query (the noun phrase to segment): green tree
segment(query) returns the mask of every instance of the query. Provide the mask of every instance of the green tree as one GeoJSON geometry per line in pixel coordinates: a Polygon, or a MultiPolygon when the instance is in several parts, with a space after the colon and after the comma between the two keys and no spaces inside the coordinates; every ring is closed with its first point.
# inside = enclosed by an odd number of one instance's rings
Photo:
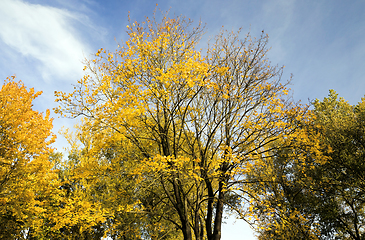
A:
{"type": "Polygon", "coordinates": [[[354,239],[359,240],[365,238],[365,187],[365,165],[364,161],[365,153],[365,101],[364,97],[357,105],[351,105],[342,98],[339,98],[335,91],[331,90],[329,96],[325,98],[321,101],[317,100],[314,102],[316,121],[320,126],[324,136],[323,141],[331,146],[333,152],[330,154],[331,160],[321,167],[319,173],[319,183],[322,189],[321,210],[319,214],[325,230],[332,233],[334,237],[345,239],[354,239]]]}
{"type": "Polygon", "coordinates": [[[257,216],[258,226],[263,228],[258,231],[260,239],[364,239],[364,161],[364,110],[364,99],[356,105],[351,105],[331,90],[329,96],[322,101],[317,100],[313,102],[312,118],[308,124],[303,125],[308,133],[316,133],[315,139],[320,140],[319,145],[325,161],[318,162],[319,153],[310,151],[302,146],[292,147],[278,151],[274,154],[274,158],[262,166],[257,166],[255,171],[251,171],[250,179],[254,183],[250,193],[254,204],[251,209],[257,216]],[[298,154],[300,150],[305,158],[298,162],[298,154]]]}
{"type": "Polygon", "coordinates": [[[245,190],[252,204],[249,209],[249,213],[252,215],[251,222],[256,228],[259,239],[318,239],[321,234],[318,229],[317,222],[316,208],[318,204],[318,200],[314,193],[313,171],[326,162],[330,158],[326,155],[331,149],[320,142],[321,137],[314,123],[314,114],[309,110],[307,119],[296,119],[293,123],[303,132],[300,136],[284,140],[291,143],[284,143],[281,141],[275,141],[269,155],[263,161],[255,163],[252,171],[247,174],[247,184],[245,190]]]}

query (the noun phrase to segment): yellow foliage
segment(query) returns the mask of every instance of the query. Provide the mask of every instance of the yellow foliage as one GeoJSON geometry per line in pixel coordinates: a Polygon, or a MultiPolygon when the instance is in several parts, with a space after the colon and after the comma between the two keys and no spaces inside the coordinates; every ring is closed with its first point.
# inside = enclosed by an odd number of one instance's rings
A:
{"type": "Polygon", "coordinates": [[[55,140],[55,135],[51,134],[52,124],[52,120],[48,109],[45,115],[32,109],[32,101],[42,92],[35,92],[34,89],[27,89],[22,82],[16,82],[14,77],[6,79],[0,91],[0,199],[1,203],[0,208],[0,231],[3,237],[15,236],[19,236],[21,230],[26,229],[30,227],[37,228],[42,225],[42,218],[47,208],[47,204],[44,197],[52,193],[53,189],[57,186],[56,174],[51,170],[52,165],[49,160],[49,156],[52,151],[49,145],[55,140]]]}
{"type": "MultiPolygon", "coordinates": [[[[296,120],[308,117],[304,108],[283,100],[289,91],[281,81],[282,68],[272,66],[265,60],[267,36],[263,34],[258,40],[248,37],[240,41],[240,33],[229,33],[222,31],[205,53],[196,49],[203,30],[200,24],[195,28],[191,27],[191,22],[181,17],[173,19],[163,16],[161,23],[148,19],[143,23],[131,23],[127,26],[129,39],[112,54],[100,48],[95,59],[85,62],[90,74],[79,80],[75,91],[71,93],[57,92],[55,94],[60,105],[55,111],[61,115],[74,117],[83,116],[83,122],[79,127],[79,135],[85,146],[78,150],[81,157],[77,177],[91,179],[87,184],[89,189],[99,181],[101,175],[108,173],[108,181],[115,182],[110,172],[120,168],[135,181],[136,190],[153,195],[152,199],[159,198],[158,204],[149,213],[168,219],[180,228],[188,240],[192,230],[198,240],[202,227],[208,235],[220,231],[224,204],[242,216],[244,212],[242,201],[237,195],[245,179],[245,175],[266,164],[265,160],[272,148],[272,142],[283,143],[283,147],[299,138],[305,142],[306,138],[296,124],[296,120]],[[103,154],[106,149],[112,149],[113,155],[107,158],[103,154]],[[161,209],[169,211],[170,215],[161,213],[161,209]]],[[[120,200],[121,206],[116,208],[110,197],[111,209],[124,211],[130,203],[137,213],[143,212],[141,204],[120,200]]]]}

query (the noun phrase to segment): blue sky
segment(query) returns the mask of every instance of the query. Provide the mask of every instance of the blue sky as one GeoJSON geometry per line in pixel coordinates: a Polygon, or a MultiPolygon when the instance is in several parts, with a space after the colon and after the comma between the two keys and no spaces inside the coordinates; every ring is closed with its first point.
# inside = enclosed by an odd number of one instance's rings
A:
{"type": "MultiPolygon", "coordinates": [[[[202,43],[217,33],[223,25],[228,30],[237,30],[242,26],[242,33],[251,32],[251,36],[258,36],[263,29],[270,37],[269,44],[271,48],[269,58],[273,64],[286,65],[284,79],[293,74],[292,86],[294,99],[305,103],[316,98],[323,99],[328,93],[329,89],[333,89],[352,104],[356,104],[365,94],[365,0],[309,0],[305,1],[285,0],[201,0],[168,0],[162,1],[134,0],[0,0],[0,75],[2,79],[15,74],[20,79],[29,87],[44,92],[36,101],[34,107],[43,112],[48,108],[56,107],[53,94],[55,90],[72,91],[72,86],[83,74],[83,59],[90,58],[100,48],[115,50],[118,42],[128,40],[125,34],[129,11],[132,20],[143,21],[145,16],[152,16],[156,3],[162,11],[170,10],[171,14],[182,15],[207,24],[206,32],[202,43]]],[[[230,217],[223,229],[223,240],[250,239],[252,233],[244,223],[238,221],[233,225],[230,217]]],[[[56,132],[64,125],[71,128],[75,121],[55,117],[53,130],[56,132]]],[[[55,147],[61,148],[66,145],[65,140],[59,136],[55,147]]]]}

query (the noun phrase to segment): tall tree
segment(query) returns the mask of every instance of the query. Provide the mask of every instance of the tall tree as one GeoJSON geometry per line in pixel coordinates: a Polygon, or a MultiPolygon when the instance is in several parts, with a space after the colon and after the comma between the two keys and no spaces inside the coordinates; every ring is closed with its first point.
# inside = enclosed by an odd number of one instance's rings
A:
{"type": "Polygon", "coordinates": [[[42,225],[42,215],[45,203],[42,196],[50,193],[55,175],[51,170],[52,165],[49,160],[49,155],[52,151],[49,145],[54,141],[55,137],[51,132],[52,126],[52,120],[49,116],[49,110],[44,114],[38,112],[32,109],[32,101],[42,92],[35,92],[34,89],[27,89],[22,82],[16,82],[14,77],[6,79],[0,91],[0,237],[4,239],[14,238],[12,239],[20,238],[31,229],[34,231],[42,225]]]}
{"type": "MultiPolygon", "coordinates": [[[[248,36],[241,41],[239,33],[228,33],[223,30],[207,48],[207,54],[195,50],[204,29],[200,24],[195,28],[191,26],[192,22],[182,17],[170,18],[163,16],[161,21],[157,21],[155,16],[152,20],[148,19],[143,23],[131,22],[128,28],[129,39],[114,54],[101,48],[96,55],[96,59],[87,62],[85,69],[91,71],[75,84],[75,91],[71,93],[56,92],[57,100],[61,105],[55,110],[60,114],[71,117],[83,116],[85,120],[82,130],[94,135],[106,130],[110,133],[103,136],[103,141],[124,142],[133,145],[135,156],[129,156],[130,166],[128,170],[138,183],[151,180],[152,185],[145,185],[154,197],[157,205],[154,209],[173,209],[173,214],[153,213],[170,222],[180,229],[185,239],[202,239],[217,240],[221,238],[221,229],[224,206],[242,214],[243,207],[237,193],[244,183],[243,174],[250,170],[253,162],[262,160],[271,147],[270,143],[294,134],[297,127],[291,123],[293,119],[305,116],[305,110],[286,101],[287,90],[281,79],[283,68],[272,66],[266,58],[268,37],[263,33],[257,40],[248,36]]],[[[94,144],[95,149],[101,149],[94,144]]]]}
{"type": "Polygon", "coordinates": [[[55,239],[65,235],[76,237],[85,236],[89,232],[84,232],[82,228],[89,230],[93,226],[103,221],[103,212],[83,195],[81,191],[70,193],[70,189],[65,187],[68,182],[61,182],[62,178],[59,173],[60,168],[55,164],[61,162],[61,155],[54,153],[50,145],[55,139],[55,135],[51,133],[52,123],[49,110],[44,114],[32,109],[32,103],[42,92],[35,92],[33,88],[27,89],[21,81],[16,82],[14,77],[6,79],[0,91],[0,221],[0,239],[55,239]]]}

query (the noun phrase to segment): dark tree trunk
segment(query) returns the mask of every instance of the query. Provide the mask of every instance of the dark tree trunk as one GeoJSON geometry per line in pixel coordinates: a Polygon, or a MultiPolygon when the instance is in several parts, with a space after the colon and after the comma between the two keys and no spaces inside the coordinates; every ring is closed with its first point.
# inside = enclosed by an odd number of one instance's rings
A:
{"type": "Polygon", "coordinates": [[[184,199],[182,199],[177,180],[174,177],[173,181],[173,185],[175,198],[176,202],[176,206],[179,216],[181,223],[181,229],[183,233],[184,239],[185,240],[192,240],[192,236],[191,229],[188,218],[188,213],[187,213],[185,204],[186,204],[184,199]]]}
{"type": "Polygon", "coordinates": [[[213,233],[212,229],[212,225],[213,221],[212,222],[213,214],[213,208],[214,194],[213,190],[212,185],[209,179],[207,179],[205,180],[208,192],[208,204],[207,209],[206,224],[206,228],[207,236],[208,240],[212,240],[213,233]]]}
{"type": "Polygon", "coordinates": [[[224,189],[223,182],[220,182],[219,185],[219,190],[218,201],[216,207],[216,212],[214,224],[214,228],[212,240],[220,240],[221,238],[221,230],[223,214],[224,200],[224,196],[225,194],[224,189]]]}

